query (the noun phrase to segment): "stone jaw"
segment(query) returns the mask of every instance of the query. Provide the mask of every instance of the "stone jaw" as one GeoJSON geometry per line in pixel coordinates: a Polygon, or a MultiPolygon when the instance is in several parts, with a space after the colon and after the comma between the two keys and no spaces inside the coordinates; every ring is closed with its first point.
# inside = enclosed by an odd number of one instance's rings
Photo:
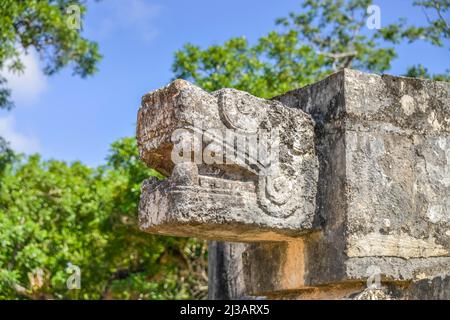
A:
{"type": "Polygon", "coordinates": [[[210,94],[184,80],[177,80],[163,88],[144,96],[138,115],[137,138],[141,158],[146,164],[168,176],[167,181],[159,182],[151,178],[143,184],[139,212],[141,228],[147,232],[179,236],[190,236],[210,239],[234,241],[286,241],[313,230],[318,163],[314,147],[314,121],[301,110],[286,107],[281,102],[264,100],[234,89],[223,89],[210,94]],[[172,161],[180,155],[175,149],[184,144],[175,133],[188,134],[191,147],[200,147],[200,152],[190,152],[188,162],[185,158],[172,161]],[[260,147],[261,131],[266,135],[267,149],[260,147]],[[222,163],[212,156],[206,160],[205,154],[223,155],[222,163]],[[273,160],[274,153],[276,157],[275,167],[263,162],[268,159],[273,160]],[[260,150],[270,150],[276,153],[263,152],[261,157],[260,150]],[[203,133],[199,140],[195,140],[198,133],[203,133]]]}

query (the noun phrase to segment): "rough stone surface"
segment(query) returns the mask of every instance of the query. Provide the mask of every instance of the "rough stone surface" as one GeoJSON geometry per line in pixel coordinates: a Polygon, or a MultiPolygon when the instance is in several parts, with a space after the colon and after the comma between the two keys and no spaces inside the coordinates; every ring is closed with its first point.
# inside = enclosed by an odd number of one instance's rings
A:
{"type": "Polygon", "coordinates": [[[198,237],[219,240],[254,241],[278,241],[298,236],[311,230],[314,217],[318,163],[314,147],[314,132],[312,119],[301,110],[285,107],[279,102],[260,99],[243,92],[231,89],[224,89],[210,94],[182,80],[177,80],[168,86],[144,96],[138,117],[137,137],[141,158],[150,166],[170,176],[166,181],[160,182],[153,178],[143,183],[140,207],[140,226],[145,231],[170,235],[198,237]]]}
{"type": "Polygon", "coordinates": [[[364,279],[370,266],[377,266],[387,281],[416,280],[450,274],[450,130],[450,85],[445,83],[399,77],[371,75],[351,70],[344,70],[320,82],[275,98],[286,105],[299,108],[312,115],[316,122],[316,147],[320,164],[316,220],[322,231],[320,236],[309,244],[308,256],[311,266],[308,271],[309,284],[319,284],[364,279]]]}
{"type": "Polygon", "coordinates": [[[409,78],[372,75],[346,69],[317,83],[274,98],[270,101],[259,99],[239,91],[226,89],[210,94],[185,82],[178,81],[163,89],[145,96],[139,114],[137,135],[142,159],[149,165],[170,176],[165,182],[150,181],[144,183],[140,209],[141,228],[149,232],[252,243],[215,243],[210,246],[210,298],[235,298],[251,296],[286,299],[450,299],[450,84],[409,78]],[[260,201],[267,193],[259,192],[268,182],[244,162],[224,166],[186,163],[174,165],[170,161],[171,135],[174,130],[191,126],[192,119],[204,119],[204,127],[253,131],[257,128],[280,128],[280,176],[291,177],[291,183],[279,184],[277,191],[286,191],[290,200],[281,205],[276,201],[260,201]],[[231,185],[232,190],[238,184],[245,184],[248,192],[229,198],[217,186],[231,185]],[[378,283],[375,287],[369,285],[369,280],[378,283]]]}

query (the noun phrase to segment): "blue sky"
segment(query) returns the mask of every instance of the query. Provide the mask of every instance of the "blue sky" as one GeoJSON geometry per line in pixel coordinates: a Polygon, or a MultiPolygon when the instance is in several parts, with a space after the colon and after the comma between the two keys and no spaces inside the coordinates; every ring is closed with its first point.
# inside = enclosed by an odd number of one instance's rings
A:
{"type": "MultiPolygon", "coordinates": [[[[97,41],[104,57],[95,76],[85,79],[72,77],[69,69],[49,78],[42,75],[37,57],[32,53],[25,58],[27,69],[23,76],[8,75],[16,104],[16,108],[9,112],[1,111],[0,116],[0,135],[9,139],[16,150],[27,153],[38,152],[48,159],[52,158],[70,161],[79,160],[91,166],[102,164],[112,142],[121,137],[134,135],[136,117],[141,95],[166,84],[172,79],[171,67],[174,52],[187,42],[204,46],[221,43],[231,37],[244,36],[252,42],[274,29],[274,20],[298,8],[298,0],[229,0],[225,1],[189,0],[104,0],[99,2],[88,2],[88,11],[83,31],[88,38],[97,41]]],[[[432,72],[442,72],[450,67],[449,50],[431,47],[428,43],[419,42],[412,45],[401,45],[398,50],[399,58],[394,61],[390,74],[402,74],[410,64],[422,63],[432,72]]],[[[425,22],[423,11],[411,6],[412,0],[375,1],[381,8],[382,26],[401,16],[406,17],[411,22],[421,24],[425,22]]]]}

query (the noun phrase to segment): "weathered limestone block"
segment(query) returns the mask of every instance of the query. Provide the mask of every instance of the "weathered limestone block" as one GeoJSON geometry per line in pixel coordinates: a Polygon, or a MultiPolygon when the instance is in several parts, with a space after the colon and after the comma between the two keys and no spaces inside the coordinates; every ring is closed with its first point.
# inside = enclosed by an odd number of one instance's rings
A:
{"type": "Polygon", "coordinates": [[[314,218],[318,162],[314,146],[314,124],[311,118],[301,110],[285,107],[280,102],[261,99],[237,90],[223,89],[210,94],[184,80],[177,80],[166,87],[144,96],[138,117],[137,137],[141,158],[150,166],[169,176],[167,180],[160,182],[155,178],[147,180],[143,185],[140,206],[140,227],[147,232],[181,236],[191,236],[219,240],[252,241],[279,241],[299,236],[311,230],[314,218]]]}
{"type": "Polygon", "coordinates": [[[317,204],[317,227],[322,230],[319,236],[307,246],[306,252],[308,264],[305,282],[310,285],[366,279],[376,267],[385,281],[415,281],[450,276],[450,84],[446,83],[398,77],[372,75],[350,70],[344,70],[320,82],[275,98],[286,105],[299,108],[312,115],[316,122],[316,147],[320,163],[317,204]]]}
{"type": "Polygon", "coordinates": [[[450,299],[450,84],[409,78],[372,75],[346,69],[310,86],[292,91],[267,101],[237,90],[223,89],[210,94],[184,81],[178,80],[166,87],[144,96],[139,113],[137,135],[141,158],[150,166],[169,176],[164,182],[150,179],[143,184],[140,206],[140,227],[147,232],[171,235],[189,236],[222,241],[251,242],[246,244],[214,243],[210,246],[210,298],[235,298],[251,296],[265,296],[273,298],[312,299],[330,298],[347,299],[450,299]]]}

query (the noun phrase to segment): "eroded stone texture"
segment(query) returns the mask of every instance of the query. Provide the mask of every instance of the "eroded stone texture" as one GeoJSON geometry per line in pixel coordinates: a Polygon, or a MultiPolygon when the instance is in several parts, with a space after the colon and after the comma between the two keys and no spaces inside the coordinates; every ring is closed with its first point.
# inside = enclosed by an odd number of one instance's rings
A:
{"type": "Polygon", "coordinates": [[[309,266],[307,284],[319,284],[364,279],[368,277],[367,270],[372,266],[378,267],[385,281],[415,281],[450,275],[450,85],[445,83],[399,77],[371,75],[351,70],[344,70],[320,82],[275,98],[288,106],[300,108],[313,116],[316,122],[316,143],[320,164],[317,211],[317,222],[322,230],[322,236],[310,243],[308,253],[309,266]]]}
{"type": "Polygon", "coordinates": [[[279,241],[299,236],[312,229],[314,217],[318,162],[315,152],[313,122],[311,118],[301,110],[285,107],[280,102],[261,99],[237,90],[223,89],[210,94],[184,80],[176,80],[168,86],[144,96],[138,117],[137,137],[141,158],[150,166],[169,176],[167,180],[161,182],[152,178],[143,183],[139,214],[141,228],[148,232],[180,236],[191,236],[219,240],[252,241],[279,241]]]}
{"type": "MultiPolygon", "coordinates": [[[[225,89],[210,94],[183,81],[177,81],[165,88],[145,96],[139,114],[137,135],[142,159],[149,165],[170,176],[165,182],[149,180],[143,184],[140,212],[141,228],[148,232],[251,243],[243,244],[223,243],[210,246],[210,298],[236,298],[250,296],[295,299],[448,299],[450,270],[450,85],[446,83],[398,77],[372,75],[346,69],[310,86],[292,91],[268,101],[235,90],[225,89]],[[203,128],[231,129],[251,135],[259,128],[280,128],[280,184],[274,184],[247,162],[238,159],[231,165],[207,164],[194,160],[175,165],[170,161],[173,148],[172,133],[178,129],[191,129],[201,120],[203,128]],[[381,285],[370,287],[367,279],[380,281],[381,285]]],[[[220,153],[220,148],[213,146],[212,150],[220,153]]]]}

